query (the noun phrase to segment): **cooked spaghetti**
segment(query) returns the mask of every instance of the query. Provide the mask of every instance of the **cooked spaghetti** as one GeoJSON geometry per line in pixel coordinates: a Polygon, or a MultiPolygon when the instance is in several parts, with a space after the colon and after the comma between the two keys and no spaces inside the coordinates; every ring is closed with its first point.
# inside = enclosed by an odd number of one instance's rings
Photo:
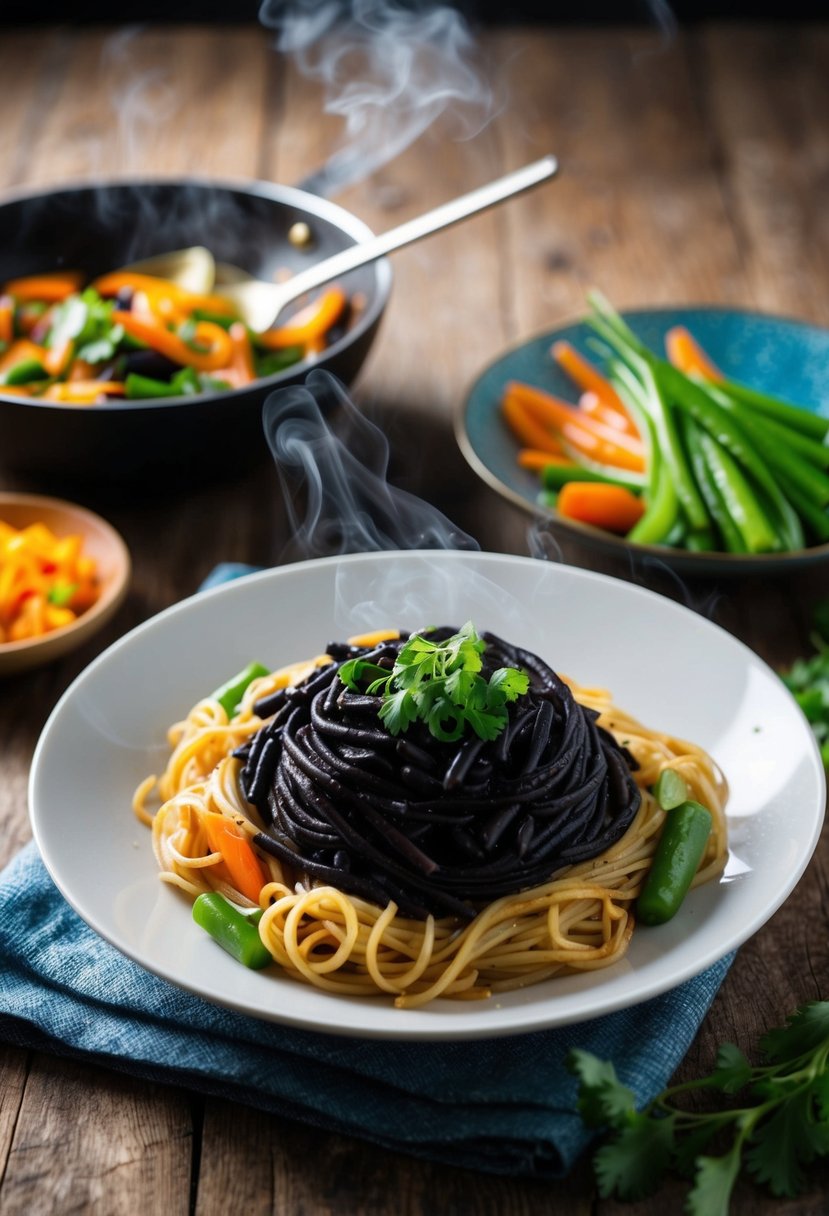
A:
{"type": "MultiPolygon", "coordinates": [[[[389,670],[403,642],[396,633],[385,633],[330,646],[326,654],[252,681],[231,719],[216,699],[205,699],[169,731],[173,752],[164,775],[144,781],[135,796],[135,811],[151,825],[161,877],[194,897],[215,889],[240,907],[265,909],[258,926],[261,940],[285,972],[332,992],[355,995],[391,994],[399,1007],[422,1006],[436,997],[479,998],[565,973],[606,967],[624,955],[634,928],[634,904],[656,848],[665,815],[650,790],[664,768],[681,774],[692,797],[710,809],[714,824],[694,885],[718,875],[726,858],[725,782],[711,758],[699,747],[644,727],[615,706],[605,691],[583,688],[558,676],[538,657],[486,634],[485,674],[507,661],[529,673],[528,693],[511,706],[506,727],[494,738],[435,739],[421,722],[395,736],[378,719],[380,696],[342,683],[341,668],[356,655],[389,670]],[[257,873],[241,891],[215,842],[214,823],[222,822],[252,846],[257,873]],[[155,788],[163,804],[151,819],[144,803],[155,788]]],[[[448,638],[448,628],[428,635],[448,638]]]]}

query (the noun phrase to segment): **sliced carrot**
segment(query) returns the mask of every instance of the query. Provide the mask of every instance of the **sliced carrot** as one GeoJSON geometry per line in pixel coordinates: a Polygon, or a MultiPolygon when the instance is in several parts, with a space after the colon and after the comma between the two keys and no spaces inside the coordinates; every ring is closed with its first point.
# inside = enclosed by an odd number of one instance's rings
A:
{"type": "Polygon", "coordinates": [[[572,481],[566,483],[559,492],[556,510],[563,516],[622,535],[627,534],[645,512],[645,505],[638,497],[624,487],[596,482],[584,482],[572,481]]]}
{"type": "Polygon", "coordinates": [[[243,322],[234,322],[229,328],[229,334],[232,344],[233,352],[231,366],[237,373],[242,384],[250,383],[256,378],[253,351],[247,328],[243,322]]]}
{"type": "Polygon", "coordinates": [[[628,414],[623,414],[593,391],[586,391],[579,397],[579,408],[586,414],[610,427],[615,431],[639,438],[639,433],[628,414]]]}
{"type": "Polygon", "coordinates": [[[723,379],[722,373],[711,360],[689,331],[684,326],[675,326],[668,330],[665,337],[666,352],[671,363],[687,375],[696,374],[706,380],[717,382],[723,379]]]}
{"type": "Polygon", "coordinates": [[[609,380],[584,356],[570,343],[560,339],[551,346],[551,354],[558,364],[583,391],[593,392],[608,405],[627,418],[627,410],[623,401],[609,380]]]}
{"type": "Polygon", "coordinates": [[[624,433],[620,433],[588,416],[578,408],[542,390],[513,380],[507,385],[504,400],[519,404],[543,427],[549,428],[558,440],[598,463],[610,465],[638,472],[644,471],[646,463],[644,444],[640,440],[624,433]]]}
{"type": "Polygon", "coordinates": [[[199,321],[194,326],[194,343],[207,349],[195,350],[180,337],[159,323],[135,316],[132,312],[115,310],[112,314],[113,323],[121,325],[128,334],[184,366],[191,366],[201,371],[215,371],[229,364],[233,351],[231,338],[225,329],[213,322],[199,321]]]}
{"type": "Polygon", "coordinates": [[[55,347],[46,349],[42,364],[50,376],[59,376],[69,367],[74,351],[74,343],[70,338],[55,347]]]}
{"type": "Polygon", "coordinates": [[[267,879],[264,869],[255,854],[244,832],[223,815],[214,813],[207,813],[200,816],[206,831],[209,846],[212,851],[220,853],[230,874],[233,884],[239,892],[255,903],[259,903],[259,894],[267,879]]]}
{"type": "Polygon", "coordinates": [[[257,343],[269,349],[283,349],[295,346],[306,346],[327,333],[343,313],[346,303],[346,295],[340,287],[334,286],[324,291],[319,297],[293,317],[285,325],[256,334],[257,343]]]}
{"type": "Polygon", "coordinates": [[[539,471],[551,464],[571,465],[573,462],[565,455],[554,454],[547,451],[524,447],[519,450],[517,460],[520,467],[533,471],[539,471]]]}
{"type": "Polygon", "coordinates": [[[38,361],[43,364],[47,353],[46,348],[37,344],[26,338],[21,338],[12,342],[6,351],[0,357],[0,373],[8,371],[19,363],[30,359],[38,361]]]}
{"type": "Polygon", "coordinates": [[[501,406],[503,415],[507,424],[519,442],[536,450],[554,455],[563,455],[563,449],[550,430],[537,420],[533,414],[513,395],[507,393],[502,399],[501,406]]]}
{"type": "Polygon", "coordinates": [[[84,276],[78,272],[62,271],[47,274],[27,276],[7,281],[4,287],[4,294],[11,295],[18,301],[59,302],[80,289],[84,276]]]}
{"type": "Polygon", "coordinates": [[[60,382],[50,385],[42,395],[43,399],[71,404],[89,404],[98,400],[102,397],[123,396],[125,391],[123,382],[96,380],[60,382]]]}
{"type": "Polygon", "coordinates": [[[14,302],[12,298],[6,294],[0,297],[0,341],[7,344],[12,342],[14,335],[14,302]]]}

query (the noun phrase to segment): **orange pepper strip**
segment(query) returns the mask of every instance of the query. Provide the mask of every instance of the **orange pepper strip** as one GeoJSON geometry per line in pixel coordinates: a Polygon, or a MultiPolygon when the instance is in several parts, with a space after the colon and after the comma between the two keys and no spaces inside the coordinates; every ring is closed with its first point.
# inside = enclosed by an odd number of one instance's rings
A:
{"type": "Polygon", "coordinates": [[[233,354],[230,366],[237,374],[239,384],[247,384],[256,379],[253,351],[247,327],[241,322],[234,322],[229,328],[228,332],[232,343],[233,354]]]}
{"type": "Polygon", "coordinates": [[[645,505],[637,496],[624,487],[596,482],[584,482],[572,481],[566,483],[559,492],[556,509],[563,516],[622,535],[628,533],[645,512],[645,505]]]}
{"type": "Polygon", "coordinates": [[[92,285],[101,296],[109,297],[117,295],[121,290],[126,289],[145,293],[152,303],[157,304],[158,299],[166,299],[188,311],[198,309],[228,316],[238,315],[238,310],[232,302],[219,295],[194,293],[171,281],[158,277],[130,271],[115,271],[98,278],[92,285]]]}
{"type": "Polygon", "coordinates": [[[607,407],[612,409],[626,421],[628,433],[638,435],[635,424],[630,417],[623,401],[610,382],[597,368],[568,342],[562,340],[554,343],[551,349],[552,356],[559,365],[583,391],[594,393],[607,407]]]}
{"type": "Polygon", "coordinates": [[[340,287],[334,286],[326,290],[313,302],[294,316],[286,325],[257,334],[256,339],[257,343],[269,349],[283,349],[295,346],[305,346],[324,335],[336,322],[343,313],[346,303],[346,295],[340,287]]]}
{"type": "Polygon", "coordinates": [[[254,903],[258,904],[260,891],[267,881],[267,877],[244,832],[224,816],[216,813],[204,813],[200,820],[204,824],[210,849],[221,854],[236,889],[254,903]]]}
{"type": "Polygon", "coordinates": [[[710,359],[686,328],[682,326],[675,326],[668,331],[665,337],[666,352],[671,363],[687,375],[696,374],[706,380],[716,382],[723,380],[723,374],[710,359]]]}
{"type": "Polygon", "coordinates": [[[505,421],[519,442],[536,450],[554,455],[561,455],[563,451],[558,441],[549,429],[537,420],[518,399],[508,393],[502,398],[501,407],[505,421]]]}
{"type": "Polygon", "coordinates": [[[31,359],[39,361],[43,366],[47,352],[45,348],[25,338],[21,338],[14,341],[0,358],[0,374],[8,371],[22,361],[31,359]]]}
{"type": "Polygon", "coordinates": [[[6,294],[0,297],[0,341],[6,343],[11,343],[14,336],[13,317],[14,319],[14,302],[12,298],[6,294]]]}
{"type": "Polygon", "coordinates": [[[539,423],[552,429],[560,441],[567,444],[581,454],[599,463],[641,472],[645,470],[646,464],[645,448],[641,441],[624,433],[617,432],[584,414],[580,409],[560,400],[553,395],[529,385],[514,381],[507,385],[506,396],[519,402],[539,423]]]}
{"type": "Polygon", "coordinates": [[[42,395],[43,399],[67,403],[84,404],[91,403],[103,396],[124,396],[124,383],[114,381],[92,380],[77,380],[57,383],[50,385],[42,395]]]}
{"type": "Polygon", "coordinates": [[[43,360],[43,366],[50,376],[60,376],[67,368],[74,352],[74,344],[71,339],[67,339],[57,347],[47,348],[43,360]]]}
{"type": "Polygon", "coordinates": [[[180,364],[202,371],[215,371],[229,364],[233,351],[232,342],[228,333],[220,326],[212,322],[200,321],[195,324],[194,339],[197,344],[207,346],[207,351],[194,350],[177,335],[166,329],[160,324],[136,316],[130,312],[115,310],[112,315],[113,324],[121,324],[127,333],[180,364]]]}
{"type": "Polygon", "coordinates": [[[59,302],[80,289],[83,281],[83,274],[68,271],[48,274],[28,276],[8,281],[4,287],[4,294],[11,295],[18,301],[41,301],[51,303],[59,302]]]}

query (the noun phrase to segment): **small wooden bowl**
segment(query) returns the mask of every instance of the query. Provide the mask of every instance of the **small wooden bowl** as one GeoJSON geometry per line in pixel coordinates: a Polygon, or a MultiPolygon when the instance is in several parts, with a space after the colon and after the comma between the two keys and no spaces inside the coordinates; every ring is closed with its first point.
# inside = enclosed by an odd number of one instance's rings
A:
{"type": "Polygon", "coordinates": [[[21,528],[37,521],[42,522],[57,535],[80,534],[83,539],[83,552],[95,559],[101,584],[101,592],[96,602],[69,625],[53,630],[37,638],[0,644],[0,676],[7,676],[56,659],[79,646],[93,635],[110,619],[122,602],[127,592],[131,567],[129,552],[120,535],[102,518],[82,507],[69,502],[42,496],[2,491],[0,495],[0,518],[13,527],[21,528]]]}

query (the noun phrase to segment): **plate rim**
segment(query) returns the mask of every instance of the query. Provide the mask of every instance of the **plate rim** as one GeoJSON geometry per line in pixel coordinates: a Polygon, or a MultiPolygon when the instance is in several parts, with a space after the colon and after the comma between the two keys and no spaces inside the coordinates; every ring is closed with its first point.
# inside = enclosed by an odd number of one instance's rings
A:
{"type": "MultiPolygon", "coordinates": [[[[754,576],[798,569],[829,559],[829,541],[786,553],[770,554],[732,554],[721,551],[696,552],[651,544],[634,543],[576,520],[565,519],[552,509],[530,501],[498,477],[481,458],[471,441],[466,424],[470,400],[483,379],[502,363],[522,350],[541,341],[553,341],[561,332],[586,323],[586,313],[562,321],[554,327],[540,330],[504,348],[499,355],[485,364],[468,383],[463,393],[455,400],[452,419],[456,442],[468,464],[485,485],[526,514],[538,520],[545,520],[588,547],[612,556],[656,560],[689,574],[714,572],[721,574],[754,576]]],[[[754,309],[704,303],[667,304],[649,307],[639,306],[621,309],[620,314],[624,320],[657,316],[661,313],[701,312],[769,321],[823,334],[829,343],[829,328],[801,318],[754,309]]]]}
{"type": "MultiPolygon", "coordinates": [[[[151,633],[198,604],[243,591],[244,584],[277,582],[303,568],[358,563],[367,559],[408,557],[491,562],[548,567],[580,582],[619,585],[634,598],[652,600],[682,618],[689,617],[726,638],[748,665],[774,677],[774,671],[758,654],[727,630],[682,604],[649,589],[606,574],[559,563],[540,563],[535,558],[490,552],[443,550],[391,550],[312,559],[265,569],[186,597],[149,618],[115,641],[80,672],[59,698],[43,727],[35,748],[28,781],[29,817],[36,846],[50,876],[69,905],[92,930],[122,954],[157,977],[212,1004],[265,1021],[342,1038],[355,1037],[379,1041],[437,1042],[505,1037],[588,1021],[641,1003],[674,988],[702,973],[759,931],[790,896],[812,859],[826,814],[826,778],[814,734],[793,698],[789,702],[803,729],[804,753],[814,769],[819,804],[814,813],[810,837],[802,845],[798,863],[780,886],[775,897],[747,932],[742,923],[701,958],[652,982],[639,994],[601,999],[601,991],[591,991],[592,1007],[551,1019],[548,1000],[514,1008],[511,1016],[475,1026],[450,1015],[438,1023],[440,1010],[431,1018],[431,1009],[409,1011],[426,1017],[414,1027],[394,1022],[401,1012],[374,1002],[360,1008],[382,1010],[389,1025],[332,1025],[331,1021],[276,1009],[258,1010],[230,995],[212,996],[201,987],[152,964],[142,952],[125,944],[117,929],[100,923],[98,916],[90,916],[44,845],[41,820],[43,812],[37,809],[37,786],[51,735],[65,707],[115,654],[131,645],[136,637],[151,633]]],[[[339,998],[308,988],[308,996],[339,998]]]]}

